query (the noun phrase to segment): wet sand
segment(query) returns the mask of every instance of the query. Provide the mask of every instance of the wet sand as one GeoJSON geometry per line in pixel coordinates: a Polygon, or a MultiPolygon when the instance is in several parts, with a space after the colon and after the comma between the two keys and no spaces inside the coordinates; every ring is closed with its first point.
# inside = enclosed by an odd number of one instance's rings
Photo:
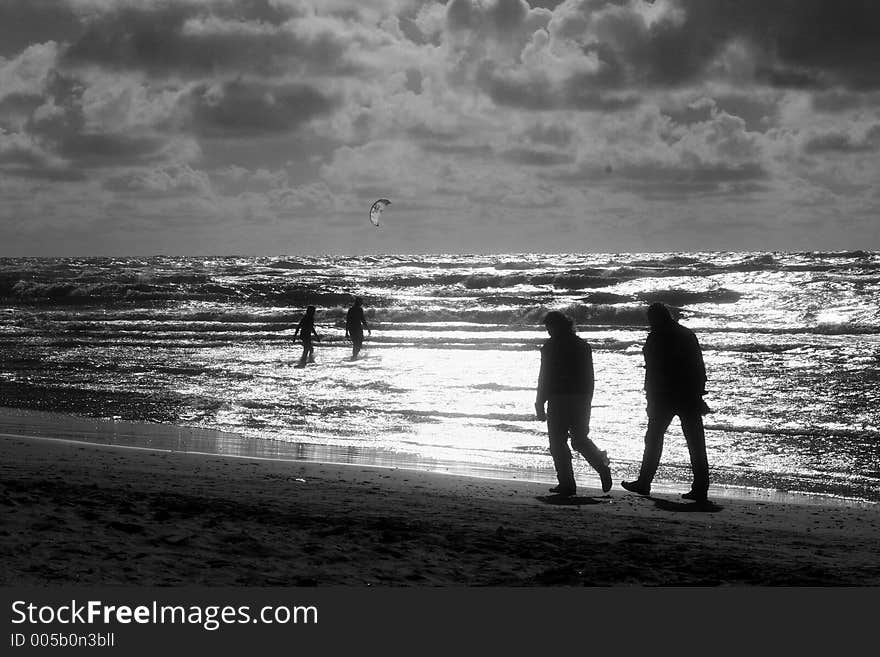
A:
{"type": "Polygon", "coordinates": [[[583,486],[577,498],[558,499],[548,493],[546,484],[488,479],[401,469],[273,460],[138,449],[54,439],[50,428],[41,428],[44,437],[0,435],[0,585],[115,585],[378,586],[737,585],[847,586],[880,585],[880,510],[877,505],[856,506],[788,503],[723,497],[703,507],[682,501],[672,492],[643,498],[614,487],[608,495],[583,486]]]}

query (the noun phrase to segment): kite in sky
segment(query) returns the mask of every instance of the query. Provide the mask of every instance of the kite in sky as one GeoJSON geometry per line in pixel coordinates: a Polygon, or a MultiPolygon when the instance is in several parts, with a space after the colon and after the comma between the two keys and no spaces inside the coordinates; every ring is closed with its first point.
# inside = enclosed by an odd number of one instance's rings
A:
{"type": "Polygon", "coordinates": [[[379,226],[379,219],[386,206],[391,204],[390,200],[386,199],[377,199],[371,207],[369,216],[372,224],[377,227],[379,226]]]}

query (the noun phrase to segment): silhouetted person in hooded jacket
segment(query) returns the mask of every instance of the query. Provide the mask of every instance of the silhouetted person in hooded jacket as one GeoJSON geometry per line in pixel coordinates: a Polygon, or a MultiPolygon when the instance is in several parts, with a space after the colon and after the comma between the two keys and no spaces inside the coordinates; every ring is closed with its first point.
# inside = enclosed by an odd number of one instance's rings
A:
{"type": "Polygon", "coordinates": [[[706,373],[700,346],[694,333],[674,320],[665,305],[655,302],[648,308],[647,316],[651,329],[643,349],[645,364],[645,388],[647,403],[648,425],[645,437],[645,447],[639,475],[636,481],[620,483],[627,490],[645,495],[650,494],[651,484],[660,462],[665,433],[674,416],[678,415],[688,447],[693,475],[692,490],[682,498],[706,502],[709,485],[709,472],[702,415],[709,411],[702,398],[705,393],[706,373]]]}
{"type": "Polygon", "coordinates": [[[575,334],[572,321],[560,312],[550,311],[543,321],[551,337],[541,347],[541,363],[535,405],[537,419],[547,421],[550,450],[559,484],[550,491],[562,495],[576,495],[576,485],[572,465],[572,454],[567,444],[570,436],[572,445],[600,475],[603,493],[611,489],[612,483],[608,457],[605,451],[600,451],[588,436],[594,385],[594,374],[591,348],[588,343],[575,334]]]}

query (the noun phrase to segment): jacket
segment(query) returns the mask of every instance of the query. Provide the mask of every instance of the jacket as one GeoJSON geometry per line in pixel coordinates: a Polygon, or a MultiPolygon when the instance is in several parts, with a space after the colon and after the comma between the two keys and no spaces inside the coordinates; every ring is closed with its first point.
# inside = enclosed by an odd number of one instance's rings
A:
{"type": "Polygon", "coordinates": [[[552,337],[545,342],[541,349],[541,362],[537,390],[537,402],[542,403],[552,396],[566,394],[584,394],[588,402],[592,400],[594,389],[594,372],[591,347],[586,341],[573,333],[569,335],[552,337]]]}
{"type": "Polygon", "coordinates": [[[699,410],[703,408],[702,397],[705,393],[706,373],[701,349],[695,334],[690,330],[675,321],[665,326],[653,329],[649,334],[643,349],[645,364],[645,388],[648,404],[676,411],[699,410]]]}

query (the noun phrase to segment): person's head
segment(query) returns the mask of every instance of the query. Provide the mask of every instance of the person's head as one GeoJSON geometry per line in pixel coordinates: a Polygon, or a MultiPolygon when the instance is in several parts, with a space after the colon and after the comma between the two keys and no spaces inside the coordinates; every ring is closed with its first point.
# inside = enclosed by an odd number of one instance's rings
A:
{"type": "Polygon", "coordinates": [[[562,313],[558,311],[549,311],[545,317],[543,322],[547,330],[551,336],[563,335],[574,332],[574,325],[572,320],[562,313]]]}
{"type": "Polygon", "coordinates": [[[362,299],[359,297],[355,297],[354,301],[354,305],[355,307],[359,307],[362,306],[362,299]]]}
{"type": "Polygon", "coordinates": [[[309,305],[306,310],[307,317],[308,316],[312,316],[315,314],[316,308],[314,305],[309,305]]]}
{"type": "Polygon", "coordinates": [[[655,302],[648,307],[647,314],[647,318],[649,323],[652,328],[661,328],[675,322],[667,307],[662,302],[655,302]]]}

